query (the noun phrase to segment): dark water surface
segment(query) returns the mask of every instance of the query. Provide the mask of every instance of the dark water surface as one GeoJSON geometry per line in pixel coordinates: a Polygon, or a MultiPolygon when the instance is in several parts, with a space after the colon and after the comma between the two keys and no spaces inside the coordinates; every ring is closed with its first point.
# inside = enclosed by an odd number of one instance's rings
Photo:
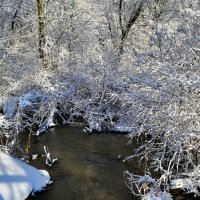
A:
{"type": "MultiPolygon", "coordinates": [[[[41,135],[39,142],[35,144],[31,141],[31,153],[35,153],[44,154],[44,146],[47,146],[51,154],[51,158],[58,158],[58,163],[52,168],[46,168],[52,178],[53,183],[45,192],[39,193],[34,197],[27,198],[27,200],[130,200],[139,199],[131,195],[125,184],[123,172],[127,169],[136,174],[144,175],[144,166],[139,166],[136,159],[130,162],[123,163],[122,159],[118,159],[119,154],[123,158],[132,154],[134,148],[139,146],[136,142],[131,144],[131,146],[127,144],[128,140],[124,135],[107,133],[96,134],[88,135],[82,132],[82,128],[72,127],[59,127],[61,128],[52,129],[46,134],[41,135]]],[[[40,169],[45,169],[45,158],[43,157],[38,160],[30,161],[30,164],[40,169]]],[[[195,200],[193,196],[184,195],[180,193],[172,196],[174,200],[195,200]]],[[[22,143],[26,145],[28,137],[25,133],[22,137],[22,143]]]]}
{"type": "MultiPolygon", "coordinates": [[[[49,188],[47,191],[39,194],[35,197],[31,197],[28,199],[45,200],[130,200],[134,199],[125,184],[123,172],[131,166],[131,170],[135,173],[143,174],[142,169],[138,168],[137,162],[133,163],[123,163],[121,160],[117,159],[119,155],[125,157],[131,154],[134,144],[132,146],[128,145],[125,136],[117,134],[96,134],[88,135],[82,132],[82,128],[70,127],[63,127],[50,130],[47,134],[42,135],[39,142],[35,144],[31,143],[31,153],[37,153],[44,154],[43,145],[48,146],[52,158],[58,158],[58,163],[52,168],[47,170],[50,174],[54,183],[49,188]]],[[[29,162],[34,166],[41,169],[45,169],[45,158],[40,158],[40,160],[29,162]]]]}

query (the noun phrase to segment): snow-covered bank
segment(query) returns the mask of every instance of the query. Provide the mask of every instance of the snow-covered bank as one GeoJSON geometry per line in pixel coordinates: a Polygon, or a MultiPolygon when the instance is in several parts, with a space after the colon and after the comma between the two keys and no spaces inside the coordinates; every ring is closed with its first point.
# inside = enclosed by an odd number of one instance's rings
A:
{"type": "Polygon", "coordinates": [[[35,168],[23,162],[18,159],[2,153],[0,153],[0,199],[3,200],[21,200],[26,199],[29,195],[30,193],[34,193],[40,191],[44,189],[46,185],[50,183],[50,177],[47,171],[43,170],[38,170],[35,168]]]}

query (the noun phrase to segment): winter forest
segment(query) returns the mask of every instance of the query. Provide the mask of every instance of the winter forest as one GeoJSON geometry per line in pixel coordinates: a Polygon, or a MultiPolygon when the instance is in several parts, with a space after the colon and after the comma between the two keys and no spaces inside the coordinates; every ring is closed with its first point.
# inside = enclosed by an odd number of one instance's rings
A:
{"type": "MultiPolygon", "coordinates": [[[[41,137],[49,128],[73,124],[83,127],[83,134],[91,134],[98,132],[117,132],[126,133],[127,146],[136,141],[139,144],[137,148],[133,148],[131,154],[121,159],[123,163],[138,158],[138,165],[142,164],[146,167],[140,175],[128,170],[124,170],[124,184],[133,197],[145,200],[173,199],[171,190],[180,190],[185,194],[192,195],[198,198],[200,194],[199,186],[200,182],[200,68],[200,0],[50,0],[0,0],[0,163],[4,162],[5,156],[15,159],[23,157],[26,162],[28,158],[27,150],[20,144],[20,134],[30,134],[33,138],[41,137]]],[[[51,160],[49,151],[44,148],[47,161],[51,160]]],[[[0,200],[2,194],[0,189],[0,200]]],[[[1,198],[6,200],[10,198],[1,198]]]]}

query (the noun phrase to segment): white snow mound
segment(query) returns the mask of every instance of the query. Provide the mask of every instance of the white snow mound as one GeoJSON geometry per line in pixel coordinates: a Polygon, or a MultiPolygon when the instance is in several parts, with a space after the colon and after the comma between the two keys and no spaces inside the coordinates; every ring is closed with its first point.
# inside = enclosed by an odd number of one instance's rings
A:
{"type": "Polygon", "coordinates": [[[22,200],[26,199],[29,195],[31,193],[37,192],[43,190],[45,186],[49,183],[50,183],[50,177],[47,171],[43,170],[39,170],[25,163],[18,159],[0,152],[0,200],[22,200]]]}

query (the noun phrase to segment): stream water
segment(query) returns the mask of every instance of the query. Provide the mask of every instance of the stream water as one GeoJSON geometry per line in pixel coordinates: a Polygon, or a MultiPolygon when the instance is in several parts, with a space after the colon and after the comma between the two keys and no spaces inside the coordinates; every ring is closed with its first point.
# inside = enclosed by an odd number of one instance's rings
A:
{"type": "MultiPolygon", "coordinates": [[[[81,128],[73,127],[61,127],[59,128],[49,130],[48,133],[40,136],[39,142],[35,143],[31,139],[31,154],[37,153],[41,155],[44,154],[44,146],[47,146],[51,154],[51,158],[58,158],[58,162],[51,168],[46,169],[52,178],[53,184],[45,191],[36,195],[35,197],[31,196],[26,199],[29,200],[133,200],[138,198],[133,196],[126,186],[123,172],[128,169],[135,174],[144,174],[144,166],[139,166],[136,159],[135,160],[123,163],[122,159],[131,154],[134,148],[138,146],[137,142],[131,144],[131,146],[127,144],[127,139],[124,135],[113,133],[106,133],[86,135],[81,128]],[[121,159],[117,159],[120,154],[121,159]]],[[[41,159],[30,161],[30,164],[40,169],[45,169],[45,157],[39,158],[41,159]]],[[[174,200],[193,200],[194,197],[176,193],[178,194],[172,196],[174,200]]],[[[21,139],[23,144],[27,145],[28,135],[24,134],[21,139]]]]}
{"type": "MultiPolygon", "coordinates": [[[[51,129],[47,134],[41,135],[39,142],[35,144],[31,141],[31,153],[35,153],[44,154],[43,146],[48,146],[52,158],[58,158],[58,163],[52,168],[47,169],[51,176],[53,181],[53,183],[46,192],[40,193],[34,197],[30,197],[27,199],[44,200],[133,200],[134,198],[125,184],[123,172],[131,167],[132,172],[143,174],[143,170],[139,168],[137,163],[123,163],[121,159],[118,159],[119,154],[123,158],[131,154],[134,144],[130,147],[127,143],[127,139],[123,135],[111,133],[94,134],[88,135],[82,132],[82,128],[70,127],[60,127],[62,128],[51,129]]],[[[45,158],[40,158],[39,160],[30,162],[30,164],[44,170],[45,167],[45,158]]]]}

